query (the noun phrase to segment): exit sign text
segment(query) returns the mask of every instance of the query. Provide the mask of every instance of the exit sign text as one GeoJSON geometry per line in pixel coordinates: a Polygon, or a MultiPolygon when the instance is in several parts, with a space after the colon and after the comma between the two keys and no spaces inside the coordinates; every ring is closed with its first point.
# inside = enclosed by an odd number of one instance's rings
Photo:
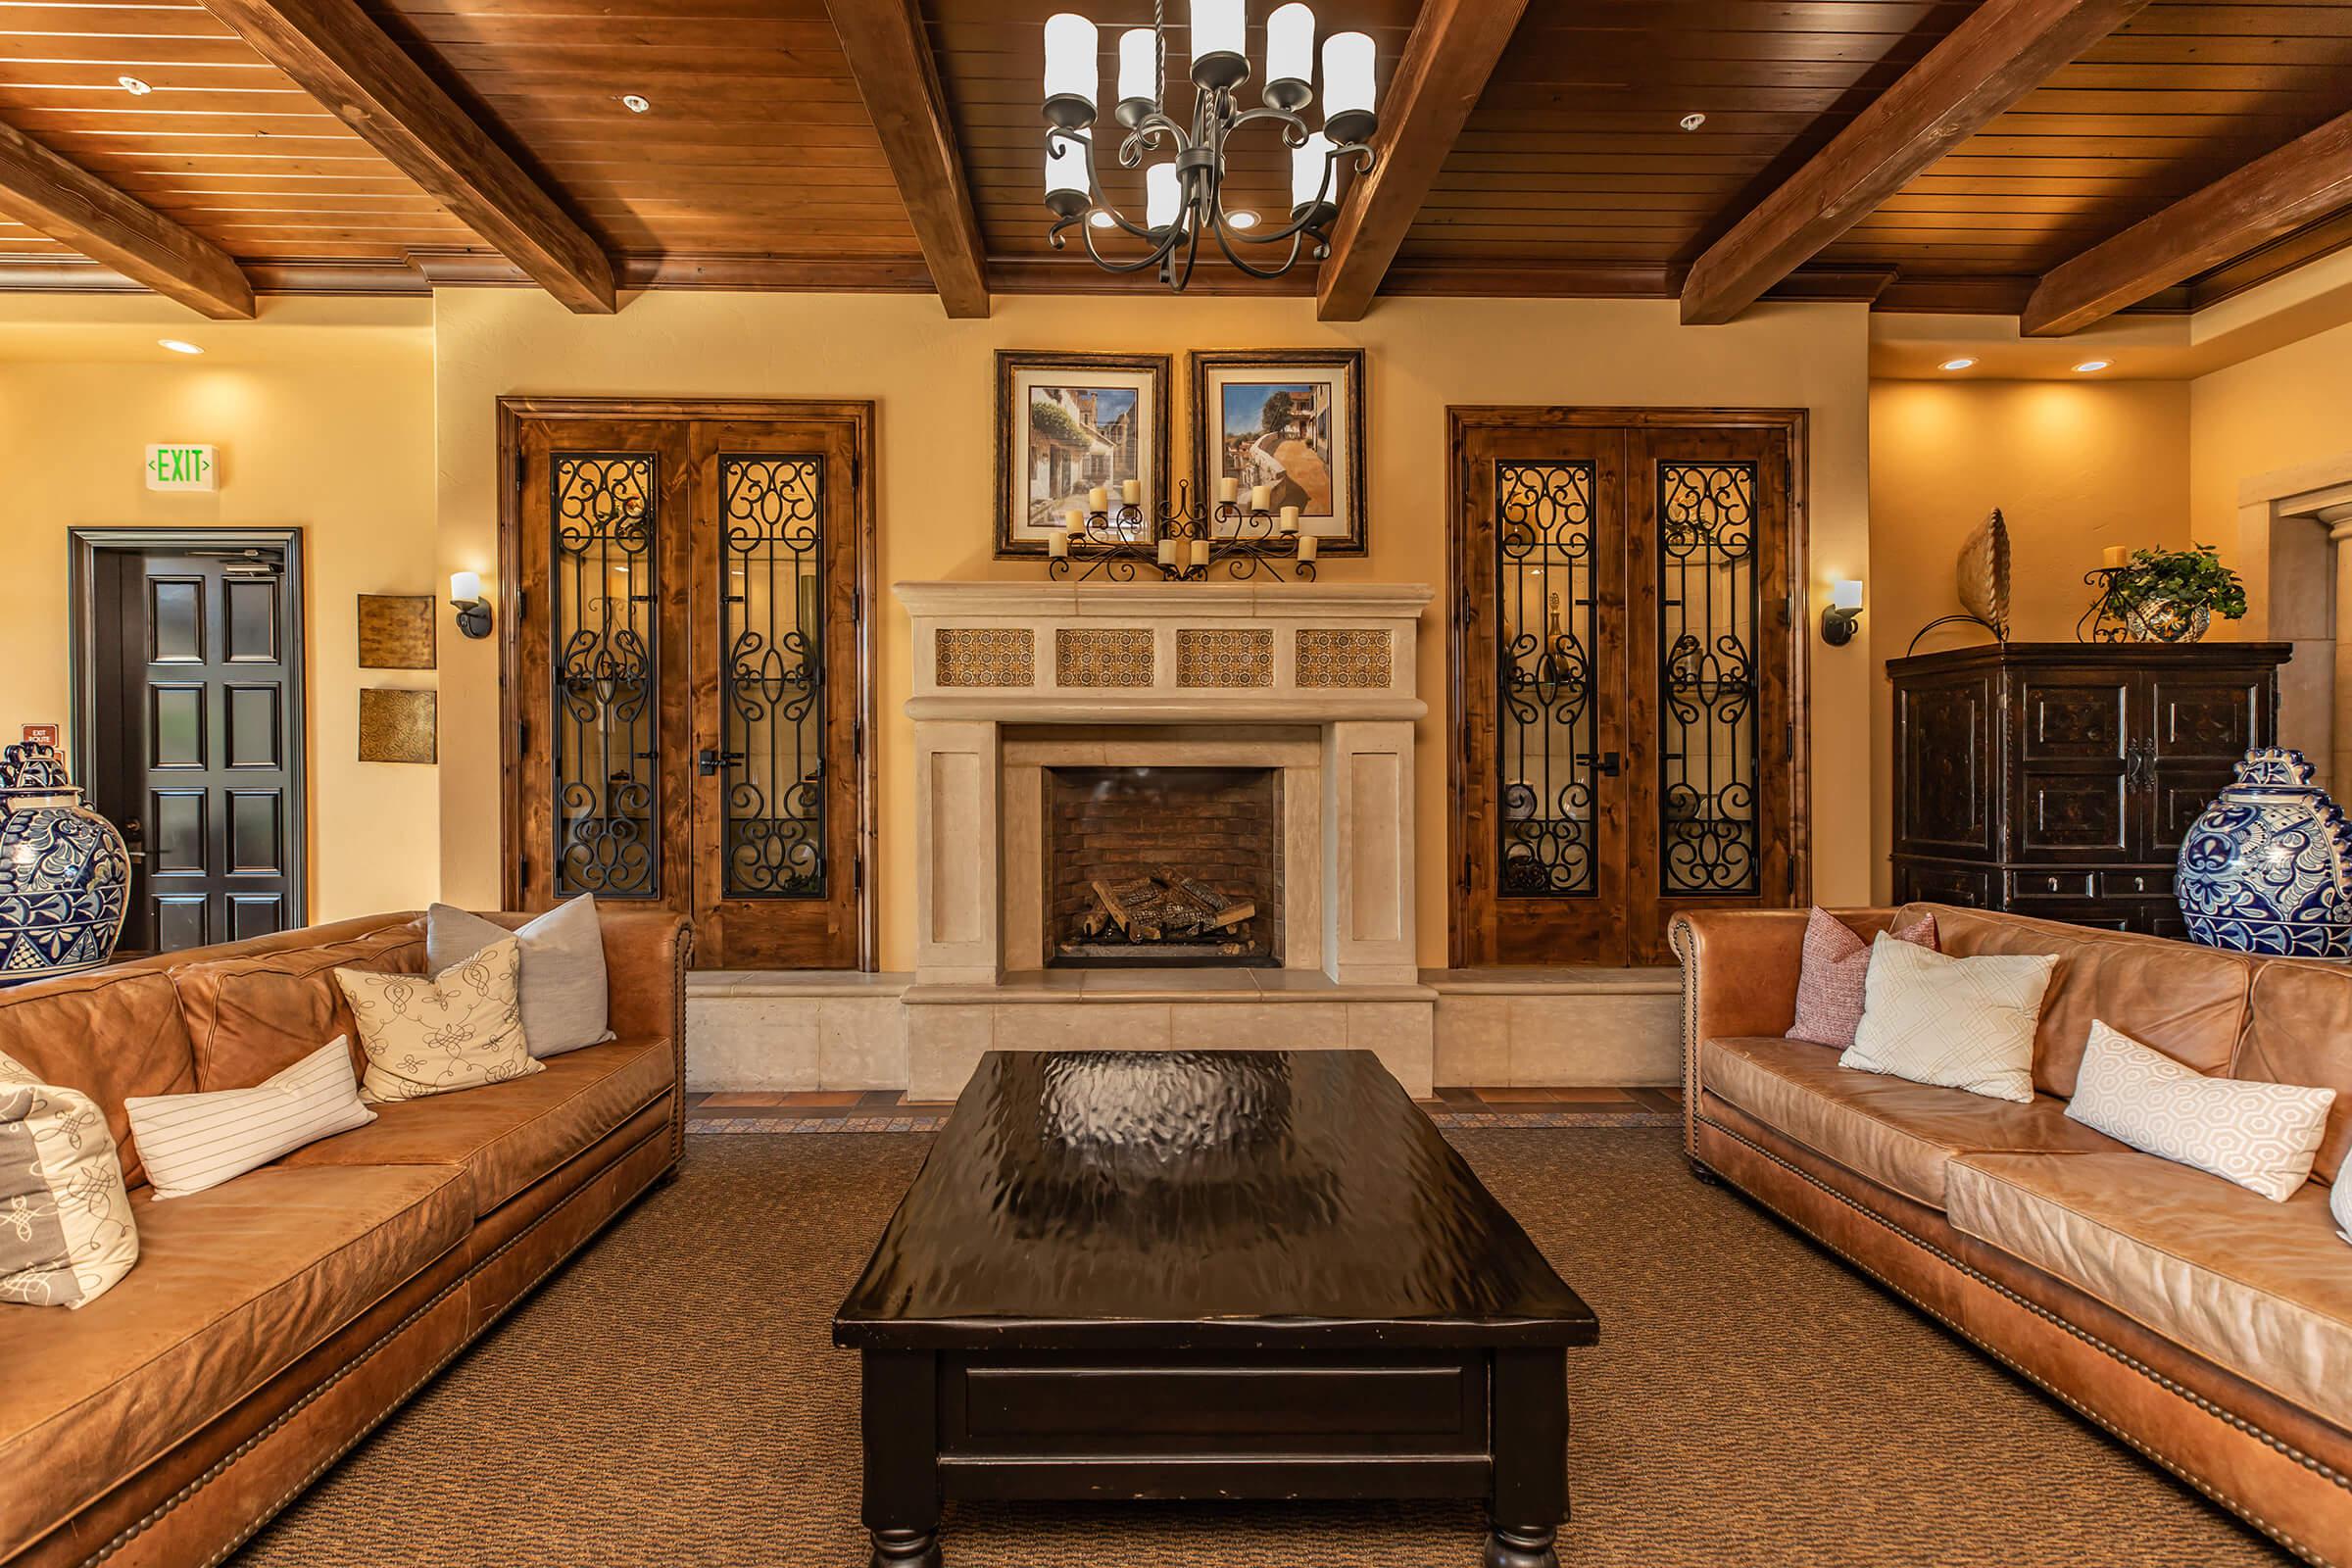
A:
{"type": "Polygon", "coordinates": [[[217,460],[215,446],[190,444],[151,444],[146,449],[145,472],[146,488],[151,491],[217,491],[217,460]]]}

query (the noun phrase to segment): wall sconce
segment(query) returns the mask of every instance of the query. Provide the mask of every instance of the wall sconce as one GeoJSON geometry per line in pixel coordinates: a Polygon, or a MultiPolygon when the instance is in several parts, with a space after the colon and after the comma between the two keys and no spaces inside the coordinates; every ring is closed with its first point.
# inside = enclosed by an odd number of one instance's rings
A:
{"type": "Polygon", "coordinates": [[[449,586],[450,600],[458,611],[456,621],[461,632],[469,639],[480,639],[490,635],[492,628],[492,613],[490,605],[482,598],[480,576],[474,571],[460,571],[452,574],[449,586]]]}
{"type": "Polygon", "coordinates": [[[1826,644],[1835,647],[1846,646],[1855,636],[1863,603],[1863,583],[1853,579],[1838,579],[1832,585],[1829,607],[1824,610],[1822,617],[1822,635],[1826,644]]]}

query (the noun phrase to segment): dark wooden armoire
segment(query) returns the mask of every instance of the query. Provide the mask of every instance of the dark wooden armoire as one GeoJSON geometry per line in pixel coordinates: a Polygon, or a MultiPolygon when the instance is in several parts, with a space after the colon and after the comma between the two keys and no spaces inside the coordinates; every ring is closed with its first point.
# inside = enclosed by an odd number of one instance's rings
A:
{"type": "Polygon", "coordinates": [[[2185,934],[2172,891],[2177,852],[2187,827],[2227,783],[2247,748],[2275,744],[2278,667],[2292,652],[2281,643],[2141,644],[2010,643],[1890,660],[1894,764],[1893,891],[1895,901],[1925,900],[2174,937],[2185,934]]]}

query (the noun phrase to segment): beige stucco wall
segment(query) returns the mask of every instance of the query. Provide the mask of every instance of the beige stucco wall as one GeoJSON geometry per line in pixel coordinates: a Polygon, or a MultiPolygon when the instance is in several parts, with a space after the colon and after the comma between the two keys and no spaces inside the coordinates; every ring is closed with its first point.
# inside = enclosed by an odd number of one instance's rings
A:
{"type": "MultiPolygon", "coordinates": [[[[2180,547],[2188,540],[2189,391],[2186,383],[2154,381],[1950,381],[1879,380],[1871,391],[1870,477],[1873,577],[1867,617],[1873,684],[1871,733],[1875,885],[1881,898],[1890,891],[1892,753],[1890,690],[1882,672],[1929,620],[1959,611],[1954,561],[1966,537],[1995,506],[2003,512],[2012,545],[2012,638],[2023,641],[2068,641],[2092,593],[2081,580],[2111,545],[2180,547]]],[[[1984,633],[1961,626],[1940,629],[1919,642],[1923,652],[1984,641],[1984,633]]]]}
{"type": "Polygon", "coordinates": [[[2189,384],[2191,518],[2196,536],[2233,551],[2238,535],[2238,487],[2242,481],[2280,469],[2352,454],[2352,325],[2345,325],[2199,377],[2189,384]]]}
{"type": "MultiPolygon", "coordinates": [[[[462,290],[437,298],[438,569],[494,569],[496,556],[495,399],[502,394],[750,396],[873,399],[879,404],[878,504],[883,600],[878,620],[881,963],[911,967],[914,908],[907,624],[886,585],[909,577],[1037,578],[1041,567],[990,560],[993,353],[998,348],[1171,352],[1207,348],[1360,345],[1369,350],[1369,560],[1331,564],[1325,580],[1445,582],[1446,409],[1450,403],[1802,407],[1811,410],[1812,566],[1816,592],[1834,576],[1869,576],[1867,315],[1859,305],[1766,306],[1729,328],[1684,329],[1672,302],[1389,300],[1355,325],[1322,326],[1304,299],[1003,298],[989,320],[950,321],[929,297],[670,293],[639,297],[614,318],[580,318],[529,290],[462,290]]],[[[498,713],[496,643],[444,647],[441,831],[444,895],[459,903],[490,903],[498,890],[498,713]]],[[[1870,771],[1864,756],[1872,666],[1864,646],[1829,651],[1813,641],[1816,892],[1826,902],[1861,901],[1870,891],[1870,771]]],[[[1434,711],[1422,726],[1417,800],[1420,960],[1443,963],[1446,944],[1445,641],[1442,606],[1423,637],[1420,677],[1434,711]]],[[[1180,407],[1172,457],[1178,474],[1189,461],[1180,407]]]]}
{"type": "Polygon", "coordinates": [[[8,612],[0,617],[0,740],[15,740],[24,722],[70,722],[67,532],[74,525],[302,526],[306,539],[313,920],[422,906],[439,892],[439,786],[435,767],[356,761],[358,690],[362,685],[435,685],[433,672],[361,671],[357,666],[356,594],[435,592],[431,310],[425,302],[269,299],[258,323],[213,324],[162,300],[0,296],[0,557],[8,564],[8,612]],[[143,488],[145,444],[207,441],[220,447],[221,485],[211,494],[155,494],[143,488]],[[174,356],[156,345],[167,334],[208,345],[203,358],[174,356]]]}

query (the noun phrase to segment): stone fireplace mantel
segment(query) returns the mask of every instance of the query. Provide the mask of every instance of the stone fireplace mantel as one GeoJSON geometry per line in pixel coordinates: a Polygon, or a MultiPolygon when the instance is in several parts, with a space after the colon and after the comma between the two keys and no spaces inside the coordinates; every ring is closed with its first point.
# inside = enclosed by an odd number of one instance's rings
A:
{"type": "Polygon", "coordinates": [[[917,795],[918,984],[992,985],[1045,962],[1039,862],[1040,771],[1057,761],[1115,766],[1261,766],[1283,770],[1289,968],[1319,968],[1336,983],[1416,984],[1413,883],[1413,725],[1427,710],[1415,688],[1415,631],[1432,592],[1426,585],[1073,584],[912,582],[894,590],[911,616],[917,795]]]}

